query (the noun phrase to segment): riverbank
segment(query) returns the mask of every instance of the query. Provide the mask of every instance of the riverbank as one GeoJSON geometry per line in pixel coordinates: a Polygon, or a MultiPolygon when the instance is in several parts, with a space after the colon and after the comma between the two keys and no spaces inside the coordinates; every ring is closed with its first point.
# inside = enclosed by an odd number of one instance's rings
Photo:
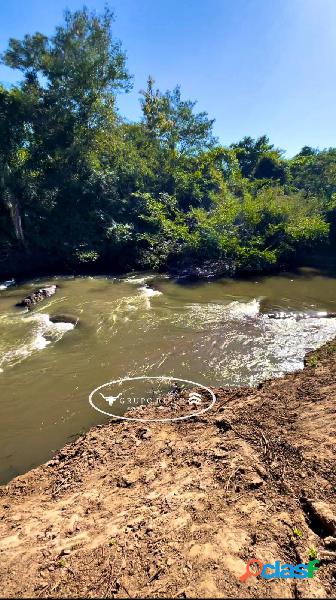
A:
{"type": "MultiPolygon", "coordinates": [[[[233,278],[252,278],[298,271],[301,267],[315,269],[334,277],[336,273],[336,255],[333,242],[324,246],[311,249],[307,257],[307,250],[298,251],[281,264],[262,266],[252,269],[240,269],[222,260],[207,260],[181,265],[180,259],[177,264],[167,265],[157,270],[151,269],[153,275],[167,274],[172,278],[182,283],[186,281],[213,280],[224,277],[233,278]]],[[[0,261],[0,281],[14,278],[18,284],[37,279],[45,279],[57,277],[103,276],[116,277],[122,277],[141,272],[148,273],[148,269],[143,269],[138,263],[121,267],[115,261],[111,270],[111,261],[102,261],[95,264],[78,264],[62,261],[54,262],[53,257],[47,254],[30,255],[21,251],[13,260],[0,261]]]]}
{"type": "MultiPolygon", "coordinates": [[[[336,537],[335,469],[336,343],[332,342],[307,357],[305,370],[262,384],[259,388],[215,389],[218,401],[214,410],[195,419],[174,424],[158,423],[152,424],[113,422],[95,428],[57,453],[54,459],[0,488],[0,563],[1,597],[272,597],[332,597],[336,582],[336,551],[332,537],[336,537]],[[238,581],[249,558],[258,558],[266,562],[305,563],[316,553],[321,561],[317,575],[313,579],[268,581],[251,577],[244,585],[238,581]]],[[[149,406],[139,411],[148,418],[154,416],[156,407],[149,406]]]]}

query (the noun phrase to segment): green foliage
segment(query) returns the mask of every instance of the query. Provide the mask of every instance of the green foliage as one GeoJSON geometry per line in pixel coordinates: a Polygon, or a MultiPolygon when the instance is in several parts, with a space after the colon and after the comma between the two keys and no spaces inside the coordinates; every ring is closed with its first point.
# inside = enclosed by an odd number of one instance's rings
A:
{"type": "Polygon", "coordinates": [[[61,568],[63,568],[67,566],[67,563],[65,559],[63,558],[58,561],[58,566],[61,568]]]}
{"type": "Polygon", "coordinates": [[[209,120],[206,112],[194,113],[194,108],[196,103],[189,100],[182,100],[180,86],[176,86],[173,91],[166,91],[163,95],[158,89],[154,89],[154,79],[149,77],[147,83],[147,89],[141,92],[142,96],[141,103],[144,122],[152,135],[159,139],[162,144],[172,150],[177,149],[182,153],[193,154],[203,150],[214,145],[215,141],[212,135],[212,129],[214,120],[209,120]]]}
{"type": "Polygon", "coordinates": [[[308,553],[308,560],[316,560],[318,557],[318,553],[317,549],[313,546],[309,548],[308,553]]]}
{"type": "Polygon", "coordinates": [[[38,32],[21,40],[11,39],[2,59],[4,64],[22,72],[22,83],[8,90],[0,86],[0,258],[0,272],[11,274],[15,269],[23,273],[37,264],[42,267],[127,269],[134,268],[180,268],[214,262],[225,272],[267,271],[294,261],[297,252],[328,242],[329,227],[336,237],[336,149],[317,151],[307,146],[293,159],[285,161],[282,151],[274,147],[266,136],[255,139],[247,137],[228,148],[218,145],[212,133],[214,121],[204,112],[195,112],[195,101],[183,99],[180,87],[164,92],[156,89],[151,76],[141,96],[142,119],[135,123],[124,122],[117,110],[117,92],[128,92],[131,85],[124,52],[110,30],[114,17],[109,10],[98,16],[85,9],[73,12],[66,11],[64,21],[49,38],[38,32]]]}
{"type": "Polygon", "coordinates": [[[326,200],[331,199],[332,195],[336,193],[336,148],[331,148],[320,152],[305,146],[301,152],[289,161],[290,177],[290,181],[293,186],[306,192],[307,195],[315,195],[326,200]]]}
{"type": "Polygon", "coordinates": [[[94,262],[98,260],[99,256],[99,255],[96,251],[92,250],[76,250],[74,254],[75,254],[76,261],[81,264],[82,263],[87,263],[89,264],[94,262]]]}
{"type": "Polygon", "coordinates": [[[314,353],[313,355],[308,357],[307,361],[308,365],[312,367],[316,367],[318,363],[318,358],[314,353]]]}
{"type": "Polygon", "coordinates": [[[22,71],[27,82],[46,89],[59,104],[65,105],[68,110],[77,110],[93,103],[99,94],[114,91],[119,88],[124,89],[129,86],[129,76],[125,67],[125,56],[121,49],[120,42],[113,39],[111,32],[111,26],[113,19],[113,14],[107,8],[100,17],[84,8],[72,13],[68,10],[64,13],[64,23],[56,28],[56,33],[48,39],[39,32],[33,35],[25,35],[23,41],[11,38],[8,47],[3,56],[3,62],[8,66],[22,71]]]}
{"type": "Polygon", "coordinates": [[[243,177],[251,179],[266,179],[275,180],[284,183],[286,179],[286,168],[282,156],[283,152],[271,145],[267,136],[262,136],[255,140],[250,137],[246,137],[238,143],[230,145],[233,151],[234,151],[240,166],[241,172],[243,177]]]}
{"type": "Polygon", "coordinates": [[[301,538],[303,537],[303,533],[299,528],[295,527],[293,529],[293,533],[295,537],[301,538]]]}

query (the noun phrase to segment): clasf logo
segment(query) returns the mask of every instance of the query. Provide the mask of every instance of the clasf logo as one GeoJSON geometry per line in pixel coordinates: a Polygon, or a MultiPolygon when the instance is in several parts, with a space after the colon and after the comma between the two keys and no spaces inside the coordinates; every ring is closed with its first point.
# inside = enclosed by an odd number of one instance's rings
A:
{"type": "Polygon", "coordinates": [[[260,560],[253,558],[247,562],[245,573],[239,578],[241,582],[245,582],[251,576],[257,577],[259,575],[265,579],[272,579],[276,578],[283,579],[299,579],[312,578],[319,567],[315,565],[320,561],[314,559],[307,564],[302,563],[297,565],[283,564],[279,561],[275,561],[275,564],[268,563],[264,563],[260,560]]]}

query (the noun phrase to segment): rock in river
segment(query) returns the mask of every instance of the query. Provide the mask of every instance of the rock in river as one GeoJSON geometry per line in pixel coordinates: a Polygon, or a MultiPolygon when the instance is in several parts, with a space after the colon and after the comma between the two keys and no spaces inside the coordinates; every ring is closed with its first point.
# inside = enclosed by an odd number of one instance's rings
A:
{"type": "Polygon", "coordinates": [[[271,313],[266,313],[266,316],[270,319],[297,319],[297,320],[313,318],[336,318],[336,312],[323,311],[315,312],[306,312],[308,313],[300,312],[290,312],[281,311],[277,312],[271,313]]]}
{"type": "Polygon", "coordinates": [[[29,295],[24,298],[21,302],[17,303],[17,306],[22,306],[27,307],[29,311],[34,305],[46,298],[53,296],[56,292],[57,287],[54,283],[53,285],[36,290],[29,295]]]}
{"type": "Polygon", "coordinates": [[[62,314],[58,314],[56,315],[50,315],[49,320],[53,323],[70,323],[74,325],[75,326],[77,325],[79,321],[78,317],[72,316],[74,315],[62,314]]]}

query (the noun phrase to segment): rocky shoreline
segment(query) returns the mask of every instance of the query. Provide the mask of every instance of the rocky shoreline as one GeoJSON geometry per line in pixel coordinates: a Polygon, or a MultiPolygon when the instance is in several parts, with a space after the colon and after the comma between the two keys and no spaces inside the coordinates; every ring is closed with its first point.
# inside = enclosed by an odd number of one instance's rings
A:
{"type": "MultiPolygon", "coordinates": [[[[307,356],[305,370],[263,384],[257,388],[214,389],[218,401],[212,411],[184,422],[143,424],[112,421],[106,425],[96,427],[58,452],[52,460],[0,488],[0,597],[138,597],[323,598],[332,597],[336,584],[336,480],[335,457],[336,429],[336,341],[307,356]],[[252,577],[244,584],[239,581],[249,558],[258,558],[265,562],[306,563],[313,554],[321,561],[314,579],[265,580],[252,577]]],[[[154,418],[156,408],[150,405],[138,411],[147,418],[154,418]]]]}

